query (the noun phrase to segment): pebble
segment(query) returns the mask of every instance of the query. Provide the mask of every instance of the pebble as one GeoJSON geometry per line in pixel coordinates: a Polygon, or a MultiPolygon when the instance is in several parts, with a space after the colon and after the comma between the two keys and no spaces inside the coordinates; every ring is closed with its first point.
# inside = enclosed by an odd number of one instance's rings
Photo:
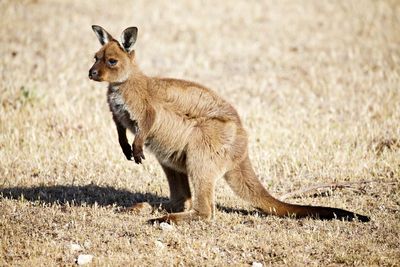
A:
{"type": "Polygon", "coordinates": [[[84,249],[78,244],[72,243],[69,245],[69,247],[72,252],[81,251],[84,249]]]}
{"type": "Polygon", "coordinates": [[[263,267],[263,264],[259,262],[253,262],[252,265],[252,267],[263,267]]]}
{"type": "Polygon", "coordinates": [[[175,228],[173,226],[167,223],[163,222],[161,223],[160,224],[160,228],[164,231],[171,231],[175,228]]]}
{"type": "Polygon", "coordinates": [[[78,265],[82,265],[90,263],[93,259],[93,255],[87,254],[82,254],[78,256],[77,261],[76,261],[78,265]]]}

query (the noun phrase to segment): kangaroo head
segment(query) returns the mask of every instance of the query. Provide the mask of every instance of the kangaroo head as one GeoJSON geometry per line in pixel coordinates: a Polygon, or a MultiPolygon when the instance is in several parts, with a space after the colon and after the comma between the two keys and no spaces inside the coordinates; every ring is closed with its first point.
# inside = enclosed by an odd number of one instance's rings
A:
{"type": "Polygon", "coordinates": [[[116,40],[105,30],[101,27],[93,24],[92,28],[96,35],[102,46],[100,50],[95,55],[95,62],[89,71],[89,78],[96,81],[105,81],[111,83],[120,83],[124,82],[128,79],[133,67],[135,64],[135,59],[134,61],[135,53],[132,49],[137,37],[137,27],[130,27],[124,30],[121,37],[121,44],[116,40]]]}

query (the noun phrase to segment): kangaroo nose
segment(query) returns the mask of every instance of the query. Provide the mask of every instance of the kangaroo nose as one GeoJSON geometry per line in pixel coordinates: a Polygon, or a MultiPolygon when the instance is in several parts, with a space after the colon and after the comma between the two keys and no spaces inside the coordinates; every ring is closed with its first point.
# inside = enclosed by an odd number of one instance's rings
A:
{"type": "Polygon", "coordinates": [[[98,75],[98,71],[94,69],[90,69],[89,72],[89,78],[91,79],[97,76],[98,75]]]}

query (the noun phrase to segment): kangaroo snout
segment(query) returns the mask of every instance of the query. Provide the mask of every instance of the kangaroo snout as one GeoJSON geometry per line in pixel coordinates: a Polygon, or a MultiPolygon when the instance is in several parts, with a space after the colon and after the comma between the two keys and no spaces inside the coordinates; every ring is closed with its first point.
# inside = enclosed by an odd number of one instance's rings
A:
{"type": "Polygon", "coordinates": [[[97,81],[99,80],[99,74],[98,70],[91,68],[89,71],[89,75],[88,75],[90,79],[97,81]]]}

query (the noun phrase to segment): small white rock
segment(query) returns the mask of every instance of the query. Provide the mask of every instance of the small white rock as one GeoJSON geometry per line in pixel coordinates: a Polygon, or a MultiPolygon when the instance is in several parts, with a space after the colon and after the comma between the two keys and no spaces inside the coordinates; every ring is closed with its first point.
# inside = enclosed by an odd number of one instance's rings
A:
{"type": "Polygon", "coordinates": [[[80,255],[79,255],[77,259],[77,263],[78,265],[82,265],[87,264],[91,262],[93,258],[93,255],[86,254],[82,254],[80,255]]]}
{"type": "Polygon", "coordinates": [[[156,245],[157,249],[161,250],[164,249],[165,246],[161,241],[157,240],[155,242],[155,247],[156,245]]]}
{"type": "Polygon", "coordinates": [[[69,247],[72,252],[81,251],[84,249],[78,244],[72,243],[71,243],[69,247]]]}
{"type": "Polygon", "coordinates": [[[160,228],[164,231],[171,231],[175,228],[173,226],[167,223],[163,222],[161,223],[160,224],[160,228]]]}
{"type": "Polygon", "coordinates": [[[263,264],[259,262],[253,262],[252,265],[252,267],[263,267],[263,264]]]}

